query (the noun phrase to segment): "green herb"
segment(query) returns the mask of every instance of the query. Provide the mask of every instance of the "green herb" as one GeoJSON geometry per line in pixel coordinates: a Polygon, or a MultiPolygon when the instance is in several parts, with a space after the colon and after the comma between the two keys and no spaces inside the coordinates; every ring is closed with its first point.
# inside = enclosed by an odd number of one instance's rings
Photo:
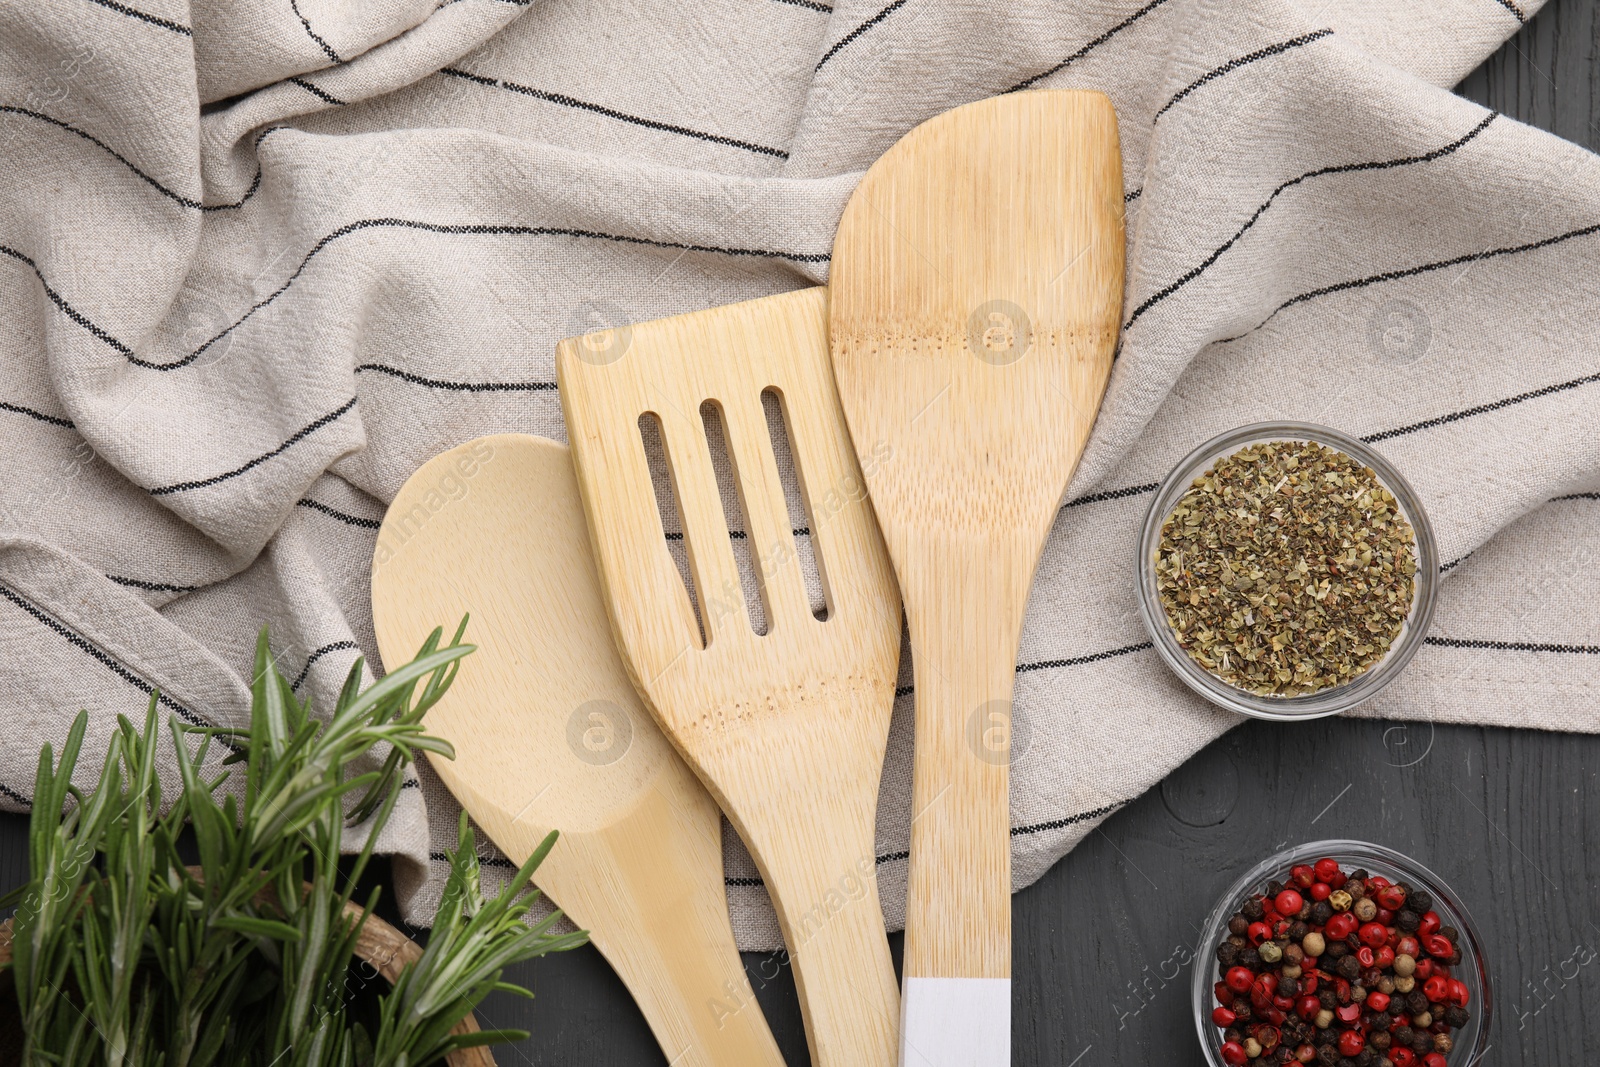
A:
{"type": "Polygon", "coordinates": [[[14,905],[12,970],[24,1033],[24,1064],[192,1067],[211,1065],[429,1065],[459,1048],[527,1037],[517,1030],[454,1035],[448,1032],[494,989],[532,995],[499,979],[508,964],[582,944],[586,934],[550,935],[559,913],[532,926],[520,921],[535,894],[523,895],[533,871],[554,842],[553,833],[492,901],[481,896],[475,842],[463,813],[445,897],[422,957],[393,984],[349,981],[356,938],[380,895],[375,887],[353,920],[345,910],[400,792],[400,768],[422,750],[452,758],[450,745],[423,732],[421,717],[446,691],[470,645],[460,643],[466,620],[447,647],[436,629],[413,661],[361,692],[361,661],[353,666],[328,722],[315,720],[272,663],[264,630],[256,649],[250,730],[199,728],[168,719],[183,789],[165,798],[155,771],[159,721],[153,695],[141,730],[119,715],[95,789],[85,795],[71,781],[89,720],[80,712],[56,762],[49,744],[41,752],[30,829],[30,881],[6,897],[14,905]],[[340,859],[346,828],[365,820],[366,844],[342,873],[340,859]],[[242,783],[206,769],[214,744],[233,749],[223,765],[244,762],[242,783]],[[389,749],[380,769],[351,774],[352,763],[376,744],[389,749]],[[180,857],[177,838],[187,822],[199,855],[198,876],[180,857]]]}
{"type": "Polygon", "coordinates": [[[1193,660],[1228,684],[1264,696],[1308,694],[1351,681],[1383,658],[1402,629],[1414,599],[1416,566],[1415,533],[1373,471],[1344,454],[1313,442],[1272,442],[1249,446],[1223,459],[1194,481],[1164,522],[1155,561],[1159,598],[1179,643],[1193,660]]]}

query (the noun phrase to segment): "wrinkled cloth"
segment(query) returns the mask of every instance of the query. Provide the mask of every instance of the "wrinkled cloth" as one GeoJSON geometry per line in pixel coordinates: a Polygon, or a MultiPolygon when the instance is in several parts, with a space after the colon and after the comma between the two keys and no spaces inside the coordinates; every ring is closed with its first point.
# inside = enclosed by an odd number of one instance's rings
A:
{"type": "MultiPolygon", "coordinates": [[[[1094,0],[996,5],[915,0],[712,0],[705,4],[479,0],[295,0],[263,5],[214,0],[5,0],[0,6],[0,657],[0,806],[27,808],[40,743],[59,740],[80,707],[91,711],[91,747],[158,688],[164,709],[193,723],[245,726],[252,642],[269,625],[279,666],[324,715],[357,656],[378,675],[368,584],[379,519],[409,473],[445,447],[508,430],[564,439],[552,350],[562,337],[825,282],[836,221],[862,170],[916,123],[962,103],[1018,89],[1093,88],[1109,93],[1120,115],[1127,202],[1127,286],[1122,343],[1102,411],[1039,568],[1021,645],[1011,799],[1015,886],[1025,887],[1108,816],[1239,720],[1187,691],[1154,653],[1135,605],[1134,543],[1155,486],[1191,447],[1245,422],[1294,418],[1331,425],[1372,442],[1416,487],[1438,533],[1442,595],[1428,643],[1397,682],[1356,714],[1403,723],[1373,728],[1373,759],[1420,760],[1433,722],[1595,731],[1600,642],[1600,163],[1585,150],[1452,95],[1450,88],[1536,12],[1539,0],[1094,0]]],[[[423,764],[383,836],[406,917],[425,924],[437,903],[459,808],[423,764]]],[[[899,696],[880,796],[877,870],[888,925],[903,924],[914,693],[899,696]]],[[[759,876],[734,835],[724,832],[729,900],[742,947],[770,949],[781,941],[759,876]]],[[[492,887],[507,863],[483,841],[492,887]]]]}

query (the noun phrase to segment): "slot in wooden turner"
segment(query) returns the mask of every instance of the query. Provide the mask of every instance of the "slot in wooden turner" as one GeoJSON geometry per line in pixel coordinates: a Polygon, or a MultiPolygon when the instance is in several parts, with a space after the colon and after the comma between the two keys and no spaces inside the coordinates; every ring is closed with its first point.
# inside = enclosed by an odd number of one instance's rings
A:
{"type": "Polygon", "coordinates": [[[455,745],[456,759],[430,762],[453,794],[508,857],[520,864],[552,828],[562,833],[534,880],[591,938],[630,989],[668,1060],[677,1067],[782,1067],[783,1060],[753,999],[727,916],[718,809],[642,708],[613,645],[567,449],[558,443],[526,435],[496,435],[465,443],[428,461],[406,482],[390,507],[379,535],[372,587],[375,629],[386,662],[406,662],[433,628],[472,613],[467,636],[477,643],[447,696],[428,713],[427,727],[455,745]]]}
{"type": "Polygon", "coordinates": [[[901,619],[892,573],[867,502],[833,386],[826,340],[826,294],[812,289],[627,327],[560,343],[557,361],[562,400],[590,530],[620,649],[664,730],[712,792],[751,851],[775,905],[795,973],[813,1064],[823,1067],[880,1067],[894,1061],[899,997],[875,886],[874,825],[877,794],[893,701],[901,619]],[[761,637],[751,630],[700,411],[707,400],[719,408],[771,628],[761,637]],[[828,604],[825,622],[811,613],[760,396],[769,388],[780,396],[828,604]],[[703,649],[691,599],[667,549],[638,421],[645,412],[658,416],[706,631],[703,649]]]}
{"type": "Polygon", "coordinates": [[[915,751],[901,1064],[988,1067],[1010,1062],[1010,876],[1008,774],[1012,685],[1020,628],[1037,562],[1096,415],[1108,379],[1121,308],[1124,250],[1121,170],[1115,113],[1107,97],[1090,91],[1013,93],[958,108],[916,127],[870,168],[847,205],[836,238],[830,276],[830,340],[839,393],[855,442],[886,442],[891,460],[866,471],[867,483],[904,595],[915,672],[915,751]]]}

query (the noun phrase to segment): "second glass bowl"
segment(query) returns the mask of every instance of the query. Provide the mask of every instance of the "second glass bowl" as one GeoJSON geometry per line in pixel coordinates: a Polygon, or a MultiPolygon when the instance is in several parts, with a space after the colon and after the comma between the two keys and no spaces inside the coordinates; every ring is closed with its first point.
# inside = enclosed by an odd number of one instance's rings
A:
{"type": "Polygon", "coordinates": [[[1267,882],[1274,880],[1287,882],[1293,865],[1312,864],[1325,857],[1334,859],[1346,873],[1359,868],[1429,893],[1443,926],[1453,926],[1460,934],[1461,963],[1451,968],[1451,975],[1467,985],[1469,1018],[1453,1035],[1455,1046],[1447,1057],[1448,1064],[1476,1065],[1489,1047],[1492,1016],[1492,987],[1477,928],[1457,895],[1434,873],[1406,855],[1377,844],[1353,840],[1323,840],[1288,848],[1267,858],[1241,875],[1225,892],[1206,921],[1194,959],[1191,994],[1198,1035],[1207,1063],[1213,1067],[1227,1067],[1221,1056],[1222,1032],[1211,1019],[1218,968],[1215,948],[1228,937],[1228,922],[1247,895],[1262,893],[1267,882]]]}
{"type": "Polygon", "coordinates": [[[1396,677],[1422,644],[1435,604],[1439,562],[1432,528],[1412,488],[1394,467],[1360,440],[1325,426],[1287,421],[1248,425],[1209,440],[1180,461],[1159,488],[1147,514],[1139,539],[1138,590],[1141,614],[1158,653],[1188,686],[1215,704],[1246,715],[1272,719],[1304,719],[1336,714],[1365,702],[1396,677]],[[1291,696],[1262,696],[1228,684],[1193,660],[1179,644],[1159,598],[1154,561],[1166,517],[1195,480],[1219,460],[1249,445],[1281,441],[1310,441],[1338,451],[1371,468],[1380,483],[1394,495],[1400,512],[1414,529],[1417,569],[1411,612],[1387,654],[1350,682],[1311,693],[1291,696]]]}

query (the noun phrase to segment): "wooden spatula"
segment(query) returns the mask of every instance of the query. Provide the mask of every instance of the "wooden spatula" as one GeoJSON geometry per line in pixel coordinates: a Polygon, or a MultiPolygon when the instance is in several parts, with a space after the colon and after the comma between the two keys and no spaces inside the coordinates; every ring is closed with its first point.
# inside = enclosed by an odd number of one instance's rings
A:
{"type": "Polygon", "coordinates": [[[964,106],[917,126],[871,167],[849,201],[837,234],[830,271],[831,345],[839,392],[854,441],[885,443],[891,459],[867,470],[866,481],[904,596],[914,664],[915,753],[901,1063],[981,1067],[1009,1063],[1010,889],[1008,770],[1013,673],[1024,610],[1040,553],[1094,421],[1111,366],[1122,297],[1124,249],[1120,155],[1115,114],[1107,97],[1095,92],[1043,91],[1012,94],[964,106]]]}
{"type": "Polygon", "coordinates": [[[432,760],[432,766],[459,801],[509,858],[520,864],[552,828],[562,833],[534,880],[591,938],[629,988],[672,1065],[781,1067],[784,1062],[754,1001],[731,930],[726,906],[718,809],[643,709],[613,646],[567,448],[554,442],[526,435],[499,435],[468,442],[428,461],[408,480],[390,507],[379,534],[372,584],[375,630],[384,660],[405,663],[433,628],[471,614],[468,635],[477,645],[447,697],[428,713],[427,727],[455,745],[456,760],[432,760]]]}
{"type": "Polygon", "coordinates": [[[898,661],[900,610],[889,563],[868,506],[833,385],[826,340],[826,295],[813,289],[627,327],[561,343],[556,360],[564,410],[592,538],[619,646],[664,730],[718,801],[750,849],[773,899],[796,977],[813,1063],[819,1067],[876,1067],[894,1062],[899,1000],[875,883],[874,818],[898,661]],[[761,394],[768,390],[781,400],[826,598],[826,620],[812,616],[761,394]],[[667,547],[639,422],[645,414],[657,416],[699,602],[699,619],[667,547]],[[732,530],[721,501],[701,408],[709,402],[721,416],[747,527],[732,530]],[[729,535],[745,536],[761,584],[767,633],[753,632],[729,535]]]}

